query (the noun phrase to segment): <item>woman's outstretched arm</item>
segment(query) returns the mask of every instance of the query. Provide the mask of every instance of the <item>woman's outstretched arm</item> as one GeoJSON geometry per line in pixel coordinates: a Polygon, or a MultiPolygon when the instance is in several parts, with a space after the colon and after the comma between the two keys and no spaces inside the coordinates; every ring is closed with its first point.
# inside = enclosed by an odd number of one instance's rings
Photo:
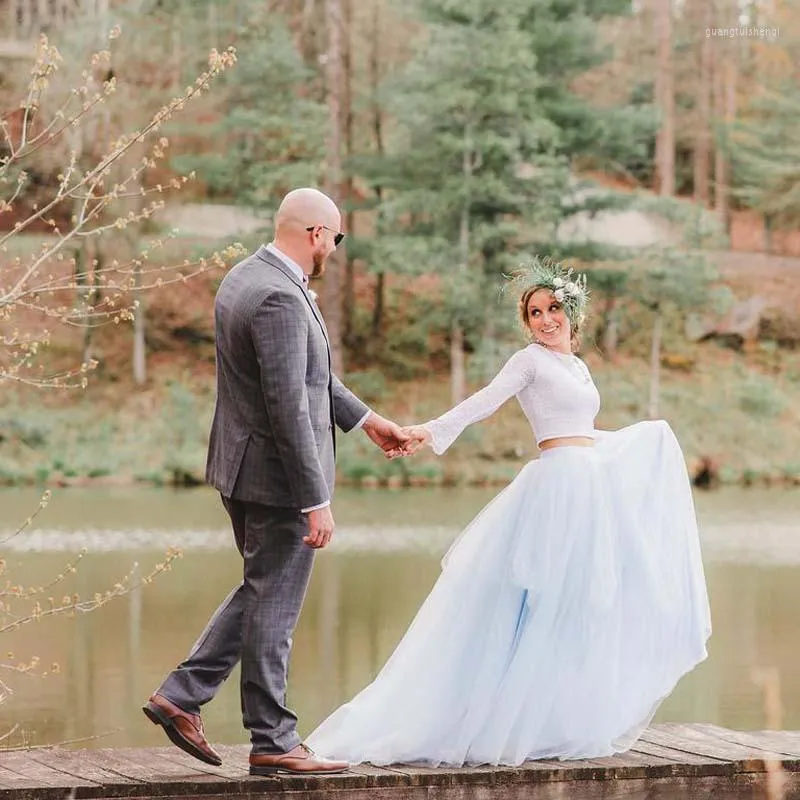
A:
{"type": "Polygon", "coordinates": [[[424,444],[429,444],[437,455],[442,454],[468,425],[488,417],[535,379],[535,366],[534,355],[529,348],[514,353],[490,383],[439,417],[422,425],[410,426],[403,430],[410,435],[413,443],[405,452],[413,452],[424,444]]]}

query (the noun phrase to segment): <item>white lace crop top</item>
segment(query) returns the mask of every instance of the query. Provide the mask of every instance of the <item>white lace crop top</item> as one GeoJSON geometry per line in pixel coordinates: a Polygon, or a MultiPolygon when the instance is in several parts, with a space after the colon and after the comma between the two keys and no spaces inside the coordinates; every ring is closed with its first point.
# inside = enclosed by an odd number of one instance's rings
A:
{"type": "Polygon", "coordinates": [[[594,421],[600,406],[599,394],[585,363],[576,356],[558,353],[536,343],[513,354],[500,371],[490,383],[438,418],[423,424],[432,434],[431,446],[436,454],[442,454],[468,425],[488,417],[513,396],[516,396],[535,434],[537,443],[557,437],[595,437],[594,421]]]}

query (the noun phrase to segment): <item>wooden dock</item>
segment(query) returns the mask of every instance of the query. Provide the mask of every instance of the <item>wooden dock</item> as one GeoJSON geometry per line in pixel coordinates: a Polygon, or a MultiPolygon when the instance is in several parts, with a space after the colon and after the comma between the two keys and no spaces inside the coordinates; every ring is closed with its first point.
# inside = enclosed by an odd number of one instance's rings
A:
{"type": "Polygon", "coordinates": [[[399,765],[388,768],[360,766],[343,775],[320,778],[250,778],[247,773],[248,746],[219,746],[224,763],[221,767],[207,766],[172,747],[86,750],[47,749],[0,752],[0,800],[61,800],[85,798],[170,798],[184,800],[266,800],[281,795],[294,800],[553,800],[681,799],[800,800],[800,732],[774,731],[743,733],[709,725],[668,725],[651,726],[631,751],[621,756],[581,761],[534,761],[517,768],[492,768],[436,769],[399,765]]]}

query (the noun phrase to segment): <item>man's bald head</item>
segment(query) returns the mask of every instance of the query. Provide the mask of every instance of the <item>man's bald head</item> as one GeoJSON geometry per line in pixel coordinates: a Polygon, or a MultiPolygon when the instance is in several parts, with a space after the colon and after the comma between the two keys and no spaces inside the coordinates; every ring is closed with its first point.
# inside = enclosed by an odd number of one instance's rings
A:
{"type": "Polygon", "coordinates": [[[336,248],[335,238],[341,227],[341,215],[334,201],[324,193],[314,188],[306,187],[290,191],[282,200],[275,217],[275,236],[273,244],[300,265],[306,273],[312,277],[321,276],[324,272],[325,261],[336,248]]]}
{"type": "Polygon", "coordinates": [[[284,230],[295,230],[299,228],[304,231],[308,226],[323,225],[338,231],[341,223],[341,215],[334,201],[324,193],[314,188],[306,187],[292,190],[283,198],[276,215],[276,233],[280,236],[284,230]]]}

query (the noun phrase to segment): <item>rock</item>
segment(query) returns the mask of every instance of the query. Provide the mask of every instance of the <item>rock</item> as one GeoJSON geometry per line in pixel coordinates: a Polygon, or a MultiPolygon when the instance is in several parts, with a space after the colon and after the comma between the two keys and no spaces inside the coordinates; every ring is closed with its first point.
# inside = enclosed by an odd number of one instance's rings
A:
{"type": "Polygon", "coordinates": [[[704,316],[693,315],[687,320],[686,335],[692,342],[715,336],[731,339],[740,343],[755,341],[758,337],[763,313],[769,304],[767,299],[760,295],[755,295],[745,300],[734,304],[724,316],[709,314],[704,316]]]}
{"type": "Polygon", "coordinates": [[[203,485],[204,481],[204,477],[199,473],[183,467],[176,466],[169,469],[170,478],[169,482],[173,487],[190,488],[197,487],[203,485]]]}
{"type": "Polygon", "coordinates": [[[716,487],[719,483],[719,465],[716,460],[709,456],[703,456],[694,461],[690,466],[690,471],[693,485],[699,488],[709,489],[716,487]]]}

